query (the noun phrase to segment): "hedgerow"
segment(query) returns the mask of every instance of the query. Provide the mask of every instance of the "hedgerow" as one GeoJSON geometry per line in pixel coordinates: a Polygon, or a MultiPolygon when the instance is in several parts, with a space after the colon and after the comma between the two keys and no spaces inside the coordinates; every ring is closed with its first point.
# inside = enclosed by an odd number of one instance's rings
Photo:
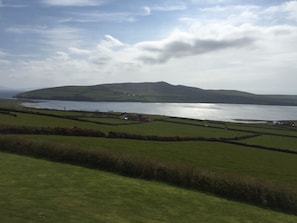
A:
{"type": "Polygon", "coordinates": [[[47,135],[52,135],[75,136],[98,137],[118,138],[127,139],[141,140],[156,141],[166,141],[170,142],[179,141],[201,141],[218,142],[238,145],[252,148],[272,151],[293,154],[297,155],[297,151],[279,148],[276,148],[259,145],[247,144],[238,141],[240,140],[260,136],[257,134],[252,134],[246,135],[227,138],[225,137],[212,138],[204,137],[193,137],[171,136],[166,136],[146,135],[134,134],[122,132],[117,132],[111,131],[106,135],[105,133],[98,130],[86,129],[75,127],[71,128],[61,127],[42,127],[24,126],[20,126],[0,125],[0,134],[32,134],[36,135],[40,134],[47,135]]]}
{"type": "Polygon", "coordinates": [[[59,127],[42,127],[22,126],[16,126],[0,125],[0,133],[5,134],[35,134],[54,135],[75,136],[79,136],[100,137],[105,137],[105,133],[102,132],[97,130],[88,129],[84,129],[76,127],[71,128],[59,127]]]}
{"type": "Polygon", "coordinates": [[[297,215],[297,189],[282,185],[276,185],[262,182],[254,178],[225,175],[219,175],[212,172],[204,171],[198,169],[190,165],[180,164],[165,163],[142,156],[117,153],[98,148],[94,149],[89,149],[51,143],[44,143],[30,140],[19,137],[0,136],[0,150],[3,151],[46,159],[54,161],[61,162],[109,171],[132,177],[165,182],[170,184],[187,188],[195,189],[221,196],[226,198],[255,204],[263,207],[270,208],[287,212],[297,215]]]}
{"type": "Polygon", "coordinates": [[[172,136],[164,136],[150,135],[146,135],[134,134],[123,132],[117,132],[111,131],[107,134],[109,138],[115,138],[134,139],[141,140],[160,141],[217,141],[221,142],[233,140],[239,140],[246,139],[254,137],[259,136],[259,134],[252,134],[242,136],[230,137],[229,138],[225,137],[212,138],[206,137],[192,137],[172,136]]]}

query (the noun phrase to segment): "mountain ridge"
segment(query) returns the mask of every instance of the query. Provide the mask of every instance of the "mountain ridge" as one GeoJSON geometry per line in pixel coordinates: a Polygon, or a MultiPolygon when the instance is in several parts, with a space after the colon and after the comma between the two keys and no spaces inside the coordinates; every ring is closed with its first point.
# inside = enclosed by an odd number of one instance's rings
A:
{"type": "Polygon", "coordinates": [[[85,101],[89,101],[132,102],[152,102],[191,103],[220,103],[243,104],[279,105],[288,105],[297,106],[297,95],[260,95],[242,91],[232,90],[205,90],[200,88],[181,85],[174,85],[164,82],[146,82],[136,83],[128,82],[126,83],[115,83],[86,86],[66,86],[47,88],[25,92],[17,94],[16,98],[28,99],[51,100],[85,101]]]}

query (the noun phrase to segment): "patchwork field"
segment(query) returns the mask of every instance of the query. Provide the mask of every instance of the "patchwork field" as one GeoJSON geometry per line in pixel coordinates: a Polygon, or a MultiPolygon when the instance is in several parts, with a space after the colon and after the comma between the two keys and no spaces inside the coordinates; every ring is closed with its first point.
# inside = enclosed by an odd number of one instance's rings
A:
{"type": "Polygon", "coordinates": [[[45,222],[64,222],[71,217],[71,222],[215,222],[219,220],[226,222],[296,222],[297,206],[297,129],[291,125],[294,121],[276,125],[272,123],[250,124],[230,123],[207,120],[194,120],[170,117],[129,114],[129,119],[125,118],[127,114],[111,113],[43,110],[30,109],[17,106],[16,102],[0,100],[0,152],[1,165],[6,167],[1,169],[1,191],[5,199],[0,202],[10,204],[9,208],[1,209],[1,216],[20,222],[35,222],[38,218],[45,222]],[[289,215],[260,208],[264,207],[293,214],[289,215]],[[243,202],[232,202],[214,196],[222,197],[243,202]],[[7,153],[12,153],[35,157],[31,158],[7,153]],[[134,178],[122,177],[102,170],[134,178]],[[42,200],[41,205],[37,203],[38,198],[42,200]],[[260,206],[256,207],[244,203],[248,203],[260,206]],[[208,192],[208,196],[199,191],[208,192]],[[21,193],[26,195],[23,199],[21,193]]]}

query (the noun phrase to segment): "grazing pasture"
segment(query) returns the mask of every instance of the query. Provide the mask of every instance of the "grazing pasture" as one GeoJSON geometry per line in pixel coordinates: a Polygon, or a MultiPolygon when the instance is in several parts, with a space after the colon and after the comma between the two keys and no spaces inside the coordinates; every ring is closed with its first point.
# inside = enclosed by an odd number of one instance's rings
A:
{"type": "Polygon", "coordinates": [[[196,222],[214,223],[219,222],[248,222],[275,223],[284,222],[291,223],[296,222],[296,216],[260,208],[242,203],[230,201],[195,191],[174,187],[161,183],[130,178],[117,175],[111,173],[58,163],[0,152],[0,174],[1,178],[0,203],[0,211],[1,221],[18,223],[31,222],[71,222],[75,223],[88,222],[107,222],[111,223],[132,222],[148,223],[153,222],[177,222],[181,223],[196,222]]]}
{"type": "MultiPolygon", "coordinates": [[[[290,213],[297,214],[297,151],[295,146],[297,141],[297,132],[295,127],[274,125],[272,123],[250,124],[222,122],[207,120],[197,120],[160,116],[146,116],[146,120],[141,119],[127,120],[123,118],[123,114],[94,112],[45,110],[22,108],[16,104],[0,101],[0,151],[13,153],[91,168],[96,170],[84,169],[86,171],[94,171],[103,170],[131,177],[163,182],[180,187],[188,193],[199,193],[195,190],[206,192],[218,196],[290,213]]],[[[34,182],[32,175],[28,175],[28,181],[34,182]]],[[[144,117],[137,114],[131,114],[130,117],[144,117]]],[[[1,153],[1,157],[12,156],[5,153],[1,153]]],[[[54,163],[50,165],[66,165],[54,163]]],[[[98,174],[108,174],[99,171],[98,174]]],[[[107,222],[117,222],[115,219],[107,222]]],[[[147,222],[143,219],[138,222],[147,222]]],[[[27,159],[16,156],[20,159],[27,159]]],[[[48,162],[39,160],[38,162],[48,162]]]]}

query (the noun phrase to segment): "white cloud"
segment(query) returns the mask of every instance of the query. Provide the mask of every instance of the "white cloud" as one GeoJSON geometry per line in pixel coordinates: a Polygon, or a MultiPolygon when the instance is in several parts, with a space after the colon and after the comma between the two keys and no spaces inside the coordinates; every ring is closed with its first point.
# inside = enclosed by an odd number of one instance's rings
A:
{"type": "Polygon", "coordinates": [[[233,0],[192,0],[192,3],[196,3],[208,5],[213,5],[225,3],[231,3],[235,1],[233,0]]]}
{"type": "Polygon", "coordinates": [[[89,75],[99,72],[93,65],[86,60],[80,60],[71,58],[70,55],[64,52],[57,52],[56,54],[44,60],[30,60],[22,61],[18,63],[18,69],[9,69],[9,74],[11,75],[10,80],[15,86],[17,85],[16,80],[24,87],[37,87],[54,86],[62,84],[69,84],[70,79],[72,84],[78,84],[86,81],[89,75]]]}
{"type": "MultiPolygon", "coordinates": [[[[36,79],[36,86],[52,86],[74,84],[92,84],[112,82],[143,81],[153,81],[164,80],[174,84],[181,84],[206,88],[217,88],[238,89],[260,93],[269,93],[282,92],[282,89],[287,89],[287,93],[293,89],[297,79],[293,74],[297,68],[295,61],[297,57],[297,47],[295,43],[297,36],[297,28],[289,25],[280,25],[269,27],[247,24],[239,26],[222,24],[211,25],[198,23],[200,27],[192,25],[183,31],[177,30],[173,32],[166,38],[156,41],[145,41],[132,45],[127,44],[108,34],[95,46],[86,48],[73,46],[66,44],[64,50],[56,51],[56,53],[45,60],[27,60],[16,65],[17,71],[9,71],[13,76],[17,75],[19,80],[23,80],[22,85],[36,79]]],[[[2,60],[2,64],[7,63],[2,60]]]]}
{"type": "Polygon", "coordinates": [[[201,27],[193,32],[189,32],[175,31],[167,38],[159,41],[143,42],[135,46],[144,51],[143,55],[138,58],[145,63],[153,64],[164,63],[168,62],[171,58],[181,58],[219,51],[224,50],[248,47],[250,47],[256,39],[254,37],[245,35],[242,32],[241,35],[236,28],[228,26],[220,25],[214,28],[210,26],[201,27]],[[221,32],[217,29],[224,30],[226,32],[221,32]],[[211,32],[213,28],[214,32],[211,32]],[[216,34],[220,32],[220,35],[216,34]]]}
{"type": "Polygon", "coordinates": [[[293,21],[297,22],[297,1],[289,1],[282,4],[274,6],[268,7],[264,12],[266,15],[272,17],[277,18],[281,17],[280,18],[284,17],[290,20],[295,20],[293,21]]]}
{"type": "Polygon", "coordinates": [[[297,1],[284,1],[282,4],[265,7],[262,5],[250,5],[252,4],[237,5],[235,0],[233,5],[222,5],[218,4],[212,5],[206,7],[202,7],[199,9],[199,13],[196,19],[199,18],[201,22],[205,20],[208,21],[219,22],[224,21],[232,24],[255,23],[269,25],[279,23],[279,24],[284,23],[284,20],[289,20],[285,22],[297,21],[297,1]]]}
{"type": "Polygon", "coordinates": [[[145,16],[143,11],[140,13],[120,12],[111,12],[93,11],[89,11],[87,12],[74,12],[70,13],[71,17],[60,21],[65,23],[70,22],[90,23],[103,22],[133,22],[135,21],[135,17],[140,16],[145,16]]]}
{"type": "Polygon", "coordinates": [[[105,37],[104,35],[105,39],[101,41],[100,46],[107,48],[110,48],[122,46],[125,45],[122,42],[115,38],[110,35],[105,35],[105,37]]]}
{"type": "Polygon", "coordinates": [[[185,3],[183,2],[175,2],[169,1],[171,2],[163,3],[163,5],[152,6],[151,9],[151,10],[158,11],[179,11],[187,9],[187,7],[185,3]]]}
{"type": "Polygon", "coordinates": [[[28,7],[26,5],[18,4],[13,4],[9,2],[6,2],[2,0],[0,0],[0,8],[8,7],[13,8],[19,8],[28,7]]]}
{"type": "Polygon", "coordinates": [[[69,60],[70,58],[68,53],[60,51],[59,50],[56,54],[55,59],[57,59],[59,61],[63,61],[64,62],[69,60]]]}
{"type": "Polygon", "coordinates": [[[2,59],[0,59],[0,65],[3,64],[1,65],[6,65],[11,64],[11,61],[2,59]]]}
{"type": "Polygon", "coordinates": [[[4,51],[0,49],[0,65],[7,65],[11,64],[11,61],[7,58],[11,55],[5,51],[4,51]]]}
{"type": "Polygon", "coordinates": [[[41,33],[46,44],[50,45],[55,47],[64,48],[68,46],[76,46],[80,44],[82,37],[82,30],[76,28],[65,26],[60,26],[54,28],[48,29],[46,30],[41,33]]]}
{"type": "Polygon", "coordinates": [[[0,58],[3,57],[5,57],[9,55],[7,52],[0,49],[0,58]]]}
{"type": "Polygon", "coordinates": [[[143,6],[144,12],[145,17],[146,15],[150,15],[151,14],[151,10],[150,7],[146,6],[144,8],[143,6]]]}
{"type": "Polygon", "coordinates": [[[99,43],[94,50],[92,50],[91,54],[90,52],[89,59],[92,63],[96,64],[101,67],[103,66],[108,67],[114,71],[116,67],[121,67],[124,63],[126,68],[128,63],[132,66],[136,65],[137,61],[134,61],[135,56],[139,55],[138,54],[137,49],[134,47],[124,43],[114,37],[110,35],[105,35],[104,39],[99,42],[99,43]]]}
{"type": "Polygon", "coordinates": [[[77,22],[85,23],[108,22],[133,22],[138,21],[139,17],[147,16],[151,15],[153,11],[172,11],[183,10],[187,9],[185,3],[181,2],[174,3],[170,2],[171,3],[165,3],[161,5],[147,6],[143,6],[141,7],[137,10],[132,11],[130,10],[114,12],[108,12],[104,11],[96,10],[85,12],[72,12],[67,14],[71,16],[72,17],[65,18],[60,20],[60,23],[77,22]]]}
{"type": "Polygon", "coordinates": [[[151,74],[170,80],[174,83],[181,83],[189,85],[199,86],[203,88],[217,88],[238,89],[260,93],[268,93],[283,92],[285,88],[287,93],[293,93],[297,78],[293,75],[297,69],[297,64],[294,62],[297,57],[297,46],[295,42],[297,38],[297,27],[290,25],[277,25],[268,27],[250,24],[236,25],[220,23],[212,24],[202,24],[198,21],[196,25],[192,20],[191,25],[187,31],[176,31],[163,40],[137,43],[135,47],[142,51],[137,55],[145,64],[147,63],[151,74]]]}
{"type": "Polygon", "coordinates": [[[69,47],[68,49],[71,54],[82,55],[88,55],[92,52],[90,50],[82,49],[74,47],[69,47]]]}
{"type": "MultiPolygon", "coordinates": [[[[129,44],[122,40],[120,35],[116,36],[113,31],[111,35],[103,35],[102,39],[93,40],[82,30],[90,24],[76,24],[75,27],[82,25],[82,29],[74,28],[73,23],[64,26],[60,24],[56,26],[11,26],[5,30],[11,34],[18,35],[20,39],[27,34],[33,34],[40,38],[31,40],[37,43],[38,47],[46,50],[46,54],[42,54],[44,59],[37,59],[38,55],[25,58],[19,56],[11,67],[9,63],[13,56],[0,49],[1,72],[12,76],[5,81],[15,85],[17,80],[20,86],[30,85],[34,82],[36,87],[40,87],[75,84],[95,84],[111,82],[144,81],[158,81],[163,80],[175,84],[181,84],[206,88],[217,88],[238,89],[262,93],[266,92],[273,93],[288,91],[296,91],[297,76],[294,75],[297,69],[296,61],[297,55],[297,28],[294,22],[296,1],[290,1],[271,7],[245,5],[217,6],[204,8],[200,7],[184,13],[180,23],[173,27],[171,32],[158,39],[155,34],[152,42],[149,35],[145,37],[148,41],[142,40],[129,44]]],[[[184,10],[185,6],[180,1],[168,2],[159,5],[137,6],[138,11],[109,12],[87,11],[67,13],[68,19],[60,22],[119,22],[136,21],[132,25],[136,27],[142,22],[137,19],[147,15],[154,16],[154,11],[184,10]]],[[[97,32],[92,32],[92,36],[99,36],[106,32],[101,30],[97,32]]],[[[138,29],[131,33],[132,38],[138,35],[138,29]]],[[[78,6],[81,1],[72,1],[78,6]]],[[[219,0],[210,3],[224,3],[219,0]]],[[[60,1],[65,5],[71,2],[60,1]]]]}
{"type": "Polygon", "coordinates": [[[33,26],[21,25],[17,25],[19,26],[14,26],[6,28],[6,30],[4,31],[18,34],[35,33],[40,33],[44,32],[47,28],[47,26],[33,26]]]}
{"type": "Polygon", "coordinates": [[[43,3],[50,6],[74,6],[78,7],[89,6],[98,6],[103,4],[105,2],[102,0],[42,0],[42,4],[43,3]]]}
{"type": "MultiPolygon", "coordinates": [[[[54,47],[65,48],[65,46],[74,46],[78,45],[81,41],[81,39],[82,31],[79,29],[67,26],[59,26],[52,28],[50,28],[46,26],[13,26],[15,27],[10,27],[6,28],[6,32],[8,32],[22,35],[29,34],[36,34],[40,36],[39,41],[44,45],[45,45],[51,49],[54,47]]],[[[36,39],[33,40],[36,41],[36,39]]]]}
{"type": "Polygon", "coordinates": [[[222,23],[235,25],[239,25],[247,23],[256,23],[260,21],[263,22],[264,18],[262,16],[261,18],[262,9],[261,7],[253,5],[239,5],[223,6],[215,5],[217,6],[208,7],[199,9],[199,12],[197,17],[195,17],[191,18],[195,21],[200,20],[200,22],[215,23],[221,24],[222,23]]]}

